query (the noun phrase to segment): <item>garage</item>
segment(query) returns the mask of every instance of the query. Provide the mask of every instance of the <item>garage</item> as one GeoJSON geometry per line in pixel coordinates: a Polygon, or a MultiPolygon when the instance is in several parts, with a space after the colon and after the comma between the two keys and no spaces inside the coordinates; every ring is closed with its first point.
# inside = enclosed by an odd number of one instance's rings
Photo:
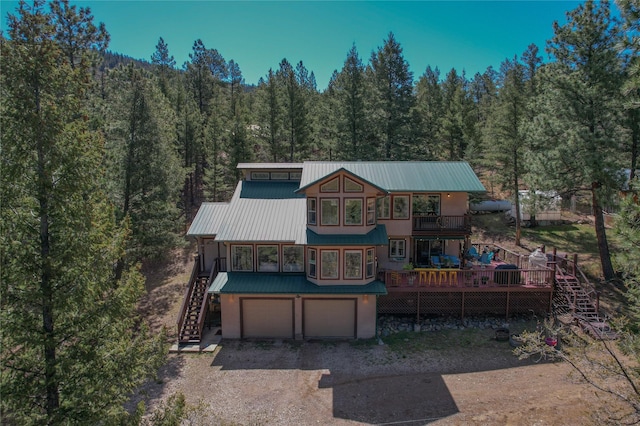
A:
{"type": "Polygon", "coordinates": [[[257,298],[242,298],[240,307],[241,311],[241,338],[285,338],[289,339],[294,337],[294,298],[271,299],[257,298]]]}
{"type": "Polygon", "coordinates": [[[305,338],[356,338],[357,299],[353,298],[345,299],[307,299],[303,299],[303,333],[305,338]]]}

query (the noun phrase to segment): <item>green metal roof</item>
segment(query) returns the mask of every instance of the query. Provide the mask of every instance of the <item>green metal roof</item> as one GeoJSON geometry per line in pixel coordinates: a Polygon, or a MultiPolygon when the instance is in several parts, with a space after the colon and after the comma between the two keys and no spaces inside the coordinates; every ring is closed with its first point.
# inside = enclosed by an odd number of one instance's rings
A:
{"type": "Polygon", "coordinates": [[[224,219],[230,203],[213,203],[205,202],[200,207],[187,233],[187,236],[210,236],[217,235],[220,227],[224,222],[224,219]]]}
{"type": "Polygon", "coordinates": [[[253,181],[243,181],[241,190],[240,191],[240,198],[261,199],[279,199],[300,198],[304,198],[304,194],[294,192],[298,189],[299,183],[297,182],[275,182],[253,181]]]}
{"type": "Polygon", "coordinates": [[[363,245],[367,246],[376,245],[384,245],[388,244],[388,236],[386,230],[386,226],[383,224],[379,224],[373,230],[366,234],[318,234],[310,230],[307,230],[307,245],[363,245]]]}
{"type": "Polygon", "coordinates": [[[339,170],[344,169],[382,189],[389,191],[402,192],[487,192],[470,166],[467,162],[417,161],[390,161],[368,162],[315,162],[309,161],[304,164],[300,188],[304,188],[339,170]]]}
{"type": "Polygon", "coordinates": [[[209,293],[236,294],[323,294],[327,295],[336,294],[360,294],[383,295],[388,294],[383,282],[377,280],[364,285],[343,284],[331,285],[317,285],[307,280],[305,274],[279,274],[232,272],[221,272],[215,278],[208,291],[209,293]]]}

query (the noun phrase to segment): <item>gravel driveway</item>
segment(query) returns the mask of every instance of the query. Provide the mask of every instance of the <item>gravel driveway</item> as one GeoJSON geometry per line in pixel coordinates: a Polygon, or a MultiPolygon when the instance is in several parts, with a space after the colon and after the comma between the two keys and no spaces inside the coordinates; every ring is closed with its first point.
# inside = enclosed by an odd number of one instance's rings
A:
{"type": "Polygon", "coordinates": [[[183,392],[189,403],[200,407],[191,417],[194,424],[248,425],[375,424],[419,425],[424,424],[453,425],[463,424],[492,425],[571,425],[592,423],[587,411],[597,402],[591,389],[567,380],[568,367],[563,364],[533,364],[515,359],[507,342],[495,342],[492,330],[477,330],[471,345],[466,332],[433,333],[425,343],[423,333],[407,334],[406,344],[381,345],[371,342],[258,342],[224,341],[214,354],[173,354],[161,372],[161,381],[150,382],[141,393],[151,406],[174,393],[183,392]],[[424,349],[424,343],[434,345],[436,349],[424,349]]]}

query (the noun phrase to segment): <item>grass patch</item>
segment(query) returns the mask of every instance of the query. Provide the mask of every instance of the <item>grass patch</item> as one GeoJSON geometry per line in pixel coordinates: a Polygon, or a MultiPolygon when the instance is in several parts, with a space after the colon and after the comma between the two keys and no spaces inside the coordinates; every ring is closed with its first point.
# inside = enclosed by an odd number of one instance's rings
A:
{"type": "Polygon", "coordinates": [[[383,338],[384,343],[393,351],[403,354],[408,354],[430,350],[442,351],[449,350],[454,350],[461,347],[473,347],[477,348],[484,347],[491,347],[497,343],[494,338],[494,331],[489,329],[479,329],[470,328],[463,330],[442,330],[435,332],[401,332],[390,335],[383,338]]]}

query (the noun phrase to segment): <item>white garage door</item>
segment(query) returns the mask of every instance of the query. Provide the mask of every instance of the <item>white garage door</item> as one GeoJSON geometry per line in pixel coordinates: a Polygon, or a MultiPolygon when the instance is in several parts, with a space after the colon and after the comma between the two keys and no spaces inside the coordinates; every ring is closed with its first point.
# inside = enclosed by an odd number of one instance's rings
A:
{"type": "Polygon", "coordinates": [[[304,338],[355,338],[356,334],[356,299],[305,299],[303,303],[304,327],[304,338]]]}
{"type": "Polygon", "coordinates": [[[242,299],[241,308],[242,328],[241,332],[243,338],[294,338],[294,299],[242,299]]]}

